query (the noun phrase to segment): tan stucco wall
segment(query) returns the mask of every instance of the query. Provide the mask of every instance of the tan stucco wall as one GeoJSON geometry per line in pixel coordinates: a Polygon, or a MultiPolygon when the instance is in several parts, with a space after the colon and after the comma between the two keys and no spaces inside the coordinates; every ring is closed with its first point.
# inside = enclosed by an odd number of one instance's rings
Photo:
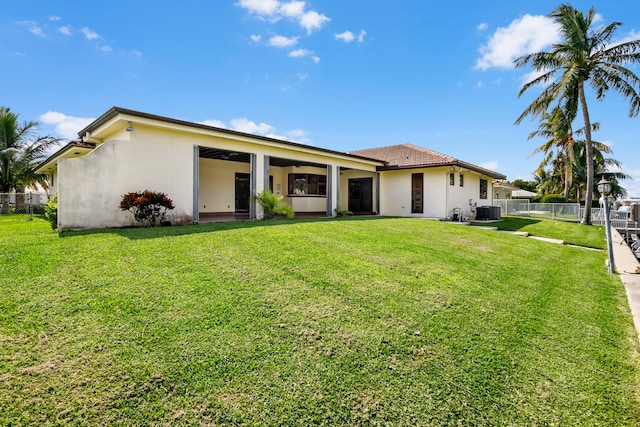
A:
{"type": "Polygon", "coordinates": [[[492,205],[492,182],[490,178],[468,170],[463,171],[464,179],[464,187],[459,187],[459,171],[455,172],[455,185],[449,185],[449,168],[434,168],[392,171],[382,171],[381,176],[381,214],[387,216],[419,217],[432,218],[450,218],[453,208],[461,208],[464,217],[473,218],[475,214],[473,206],[474,202],[477,206],[492,205]],[[411,214],[411,177],[412,173],[424,173],[424,212],[420,214],[411,214]],[[479,199],[479,187],[481,178],[486,179],[488,183],[488,190],[487,199],[479,199]]]}
{"type": "Polygon", "coordinates": [[[372,179],[372,210],[377,213],[376,209],[378,196],[376,193],[376,173],[362,170],[340,170],[340,197],[338,203],[343,210],[347,210],[349,205],[348,200],[348,193],[349,187],[348,183],[349,179],[368,178],[372,179]]]}
{"type": "Polygon", "coordinates": [[[58,163],[59,224],[60,230],[129,226],[135,224],[132,215],[118,208],[122,195],[128,192],[148,189],[166,193],[173,201],[176,208],[168,214],[167,219],[175,223],[189,222],[191,220],[193,191],[193,146],[176,140],[174,135],[149,135],[139,130],[135,130],[140,133],[130,140],[113,140],[102,144],[89,154],[78,158],[60,159],[58,163]]]}
{"type": "Polygon", "coordinates": [[[245,163],[199,158],[199,185],[198,200],[200,212],[235,212],[235,173],[250,173],[250,165],[245,163]]]}
{"type": "MultiPolygon", "coordinates": [[[[264,161],[266,156],[331,165],[337,189],[337,166],[375,171],[376,163],[356,160],[330,153],[316,152],[311,148],[293,146],[220,132],[176,126],[157,126],[152,123],[140,123],[135,121],[133,133],[124,131],[124,126],[110,123],[104,126],[113,126],[113,130],[101,130],[90,136],[90,141],[97,144],[97,148],[88,154],[78,158],[58,159],[58,169],[55,179],[59,197],[59,222],[61,230],[72,229],[116,227],[135,225],[132,214],[118,210],[118,205],[124,193],[146,189],[164,192],[174,201],[176,208],[166,218],[174,223],[190,222],[193,217],[194,193],[194,146],[200,146],[254,154],[256,159],[255,168],[256,193],[262,191],[264,184],[264,161]]],[[[197,204],[199,212],[233,212],[235,208],[235,172],[250,173],[250,164],[198,159],[198,175],[197,204]]],[[[327,206],[326,197],[287,197],[288,172],[327,174],[327,168],[291,168],[269,167],[269,173],[274,179],[274,192],[281,195],[298,211],[325,211],[327,206]]],[[[333,207],[337,202],[337,191],[333,191],[333,207]]],[[[256,217],[261,218],[261,208],[257,205],[256,217]]]]}

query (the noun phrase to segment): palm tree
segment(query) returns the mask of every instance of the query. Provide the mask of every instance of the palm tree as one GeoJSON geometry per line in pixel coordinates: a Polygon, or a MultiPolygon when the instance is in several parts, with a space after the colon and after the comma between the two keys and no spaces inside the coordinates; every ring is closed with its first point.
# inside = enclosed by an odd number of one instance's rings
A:
{"type": "Polygon", "coordinates": [[[18,120],[18,114],[12,113],[8,107],[0,107],[0,193],[8,193],[12,191],[21,192],[28,188],[39,184],[48,189],[48,184],[44,175],[37,175],[32,171],[35,165],[45,159],[50,149],[59,143],[59,139],[48,136],[42,136],[31,139],[32,135],[38,128],[38,122],[31,121],[20,124],[18,120]]]}
{"type": "MultiPolygon", "coordinates": [[[[605,158],[603,154],[613,154],[611,148],[605,144],[593,141],[593,168],[595,176],[601,176],[606,175],[612,186],[611,195],[615,197],[626,195],[626,190],[620,185],[619,181],[632,178],[623,172],[612,172],[609,168],[620,168],[623,164],[614,158],[605,158]]],[[[575,154],[574,159],[573,171],[576,195],[578,202],[582,194],[586,194],[588,188],[586,182],[587,167],[586,158],[586,141],[582,140],[575,141],[574,150],[575,154]]],[[[597,184],[594,183],[592,190],[599,194],[597,191],[597,184]]]]}
{"type": "Polygon", "coordinates": [[[640,63],[640,40],[631,41],[613,45],[611,41],[615,31],[622,23],[615,22],[594,30],[591,27],[596,14],[594,7],[584,14],[568,4],[561,4],[550,13],[549,17],[559,24],[562,38],[550,52],[539,52],[517,58],[514,62],[517,69],[531,64],[534,70],[543,74],[522,86],[519,96],[532,87],[542,84],[548,84],[516,120],[517,125],[527,116],[539,116],[548,111],[550,105],[556,101],[570,122],[575,119],[580,108],[583,116],[586,147],[586,165],[587,169],[586,184],[585,211],[581,223],[590,224],[594,182],[593,151],[591,132],[592,128],[585,93],[585,82],[589,83],[599,101],[603,100],[609,89],[613,89],[630,102],[629,117],[636,117],[640,111],[640,96],[636,89],[640,84],[640,79],[623,65],[640,63]]]}
{"type": "Polygon", "coordinates": [[[555,173],[562,172],[564,175],[564,197],[568,199],[571,180],[571,166],[573,162],[573,138],[570,123],[560,108],[556,107],[550,112],[543,112],[538,129],[530,134],[528,139],[532,139],[539,136],[547,139],[543,144],[535,149],[529,156],[532,156],[538,153],[544,153],[543,157],[536,171],[537,174],[551,164],[553,164],[562,170],[555,173]]]}

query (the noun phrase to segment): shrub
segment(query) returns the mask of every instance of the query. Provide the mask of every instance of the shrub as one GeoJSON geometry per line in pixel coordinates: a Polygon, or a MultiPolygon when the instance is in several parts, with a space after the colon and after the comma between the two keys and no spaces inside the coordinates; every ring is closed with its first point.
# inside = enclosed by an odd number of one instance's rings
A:
{"type": "Polygon", "coordinates": [[[348,210],[344,210],[339,206],[341,205],[337,205],[335,209],[336,216],[341,217],[349,215],[353,215],[354,214],[350,211],[348,210]]]}
{"type": "Polygon", "coordinates": [[[283,196],[275,196],[269,189],[264,189],[262,192],[255,195],[253,199],[260,203],[263,209],[264,214],[263,219],[267,220],[272,218],[276,215],[286,215],[288,219],[292,219],[295,214],[291,206],[281,203],[283,196]]]}
{"type": "Polygon", "coordinates": [[[57,230],[58,225],[57,223],[58,201],[58,194],[54,193],[53,195],[47,202],[44,212],[45,217],[50,224],[53,230],[57,230]]]}
{"type": "Polygon", "coordinates": [[[541,203],[565,203],[567,202],[567,198],[560,194],[546,194],[548,195],[544,195],[541,199],[541,203]]]}
{"type": "Polygon", "coordinates": [[[174,209],[174,205],[171,199],[164,193],[147,190],[140,192],[131,192],[123,195],[119,206],[122,211],[130,211],[133,215],[136,221],[146,226],[154,227],[165,223],[164,219],[167,211],[174,209]]]}

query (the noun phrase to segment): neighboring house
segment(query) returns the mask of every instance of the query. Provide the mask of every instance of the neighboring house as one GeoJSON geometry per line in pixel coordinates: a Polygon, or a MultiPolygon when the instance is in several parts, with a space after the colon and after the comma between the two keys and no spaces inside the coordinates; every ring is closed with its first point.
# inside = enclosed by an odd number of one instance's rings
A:
{"type": "Polygon", "coordinates": [[[537,193],[526,190],[519,189],[517,190],[512,191],[512,197],[515,198],[532,198],[538,195],[537,194],[537,193]]]}
{"type": "Polygon", "coordinates": [[[53,192],[58,192],[58,221],[60,230],[134,226],[132,215],[117,208],[124,193],[146,189],[164,192],[173,200],[176,207],[166,218],[174,224],[198,222],[210,217],[258,219],[262,217],[261,206],[250,197],[266,188],[283,198],[299,214],[334,216],[337,206],[359,214],[448,218],[454,208],[461,208],[465,216],[472,216],[475,205],[491,205],[493,196],[492,179],[506,179],[503,175],[447,156],[407,144],[346,153],[169,118],[121,108],[115,106],[78,133],[81,139],[69,143],[37,167],[35,172],[50,175],[53,192]]]}
{"type": "Polygon", "coordinates": [[[507,182],[503,181],[494,181],[493,186],[496,199],[511,199],[513,196],[513,192],[519,191],[519,188],[507,182]]]}

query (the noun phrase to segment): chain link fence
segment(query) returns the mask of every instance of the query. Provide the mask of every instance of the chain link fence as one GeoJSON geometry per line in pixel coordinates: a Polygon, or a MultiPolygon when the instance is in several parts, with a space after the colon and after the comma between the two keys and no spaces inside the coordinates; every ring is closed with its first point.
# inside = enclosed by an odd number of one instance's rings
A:
{"type": "Polygon", "coordinates": [[[29,192],[25,193],[0,193],[0,215],[26,215],[30,221],[34,214],[44,214],[45,209],[49,196],[47,193],[35,192],[29,192]]]}

